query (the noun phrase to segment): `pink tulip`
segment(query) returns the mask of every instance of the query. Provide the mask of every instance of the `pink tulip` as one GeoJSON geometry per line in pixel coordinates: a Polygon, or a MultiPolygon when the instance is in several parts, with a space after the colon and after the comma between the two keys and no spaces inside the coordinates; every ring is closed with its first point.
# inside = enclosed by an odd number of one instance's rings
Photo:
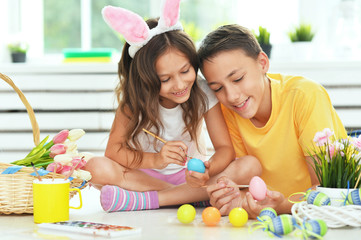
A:
{"type": "Polygon", "coordinates": [[[61,143],[57,144],[56,144],[51,147],[50,150],[51,151],[49,155],[52,159],[53,158],[57,155],[66,153],[66,151],[67,147],[63,144],[59,144],[61,143]]]}
{"type": "Polygon", "coordinates": [[[326,144],[331,136],[333,135],[333,133],[329,128],[325,128],[323,131],[319,132],[316,133],[315,136],[313,140],[316,144],[316,146],[322,146],[326,144]]]}
{"type": "Polygon", "coordinates": [[[63,130],[61,131],[56,135],[53,137],[53,143],[56,144],[60,143],[64,143],[64,141],[68,138],[69,132],[69,130],[63,130]]]}
{"type": "Polygon", "coordinates": [[[60,172],[60,174],[67,176],[71,171],[72,170],[72,166],[65,165],[64,167],[63,165],[63,168],[60,172]]]}
{"type": "Polygon", "coordinates": [[[72,159],[71,164],[74,168],[76,166],[75,170],[76,168],[76,170],[79,169],[83,168],[85,166],[86,162],[83,158],[79,157],[73,157],[73,161],[72,159]]]}
{"type": "Polygon", "coordinates": [[[60,163],[56,162],[52,162],[54,163],[50,163],[47,167],[46,170],[52,172],[54,172],[55,168],[56,165],[56,173],[60,173],[62,170],[64,166],[60,163]]]}

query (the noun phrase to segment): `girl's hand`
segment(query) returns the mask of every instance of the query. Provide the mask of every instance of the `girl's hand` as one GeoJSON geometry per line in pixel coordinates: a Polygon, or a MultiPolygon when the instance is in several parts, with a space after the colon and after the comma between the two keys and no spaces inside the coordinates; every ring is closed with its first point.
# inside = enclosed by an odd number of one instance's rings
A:
{"type": "Polygon", "coordinates": [[[205,173],[202,173],[194,171],[190,171],[186,170],[186,181],[188,185],[195,188],[204,186],[209,179],[210,178],[209,173],[209,169],[210,163],[207,161],[204,162],[205,168],[206,168],[205,173]]]}
{"type": "Polygon", "coordinates": [[[207,192],[210,198],[210,204],[220,210],[221,215],[228,215],[233,208],[240,207],[244,198],[245,193],[239,190],[238,187],[234,187],[236,184],[232,181],[226,177],[222,177],[217,180],[217,184],[209,185],[207,188],[207,192]]]}
{"type": "Polygon", "coordinates": [[[255,219],[259,214],[262,209],[266,207],[270,207],[276,210],[276,212],[279,212],[279,208],[280,209],[284,208],[282,206],[284,203],[285,199],[283,194],[279,192],[267,190],[267,194],[265,199],[261,201],[256,201],[248,191],[246,194],[246,199],[242,204],[242,208],[243,208],[248,212],[249,218],[251,218],[255,219]]]}
{"type": "Polygon", "coordinates": [[[162,169],[166,167],[171,163],[176,164],[183,166],[184,166],[187,159],[187,157],[186,153],[188,150],[188,148],[183,142],[179,141],[169,141],[164,144],[164,145],[159,153],[156,153],[154,167],[156,169],[162,169]]]}

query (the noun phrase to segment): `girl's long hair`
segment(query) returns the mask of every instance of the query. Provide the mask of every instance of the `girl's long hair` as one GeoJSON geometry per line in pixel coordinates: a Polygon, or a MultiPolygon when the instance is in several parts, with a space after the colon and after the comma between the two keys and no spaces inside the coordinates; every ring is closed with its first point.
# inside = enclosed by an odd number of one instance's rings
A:
{"type": "MultiPolygon", "coordinates": [[[[159,94],[161,86],[161,82],[157,74],[155,66],[157,59],[169,49],[176,49],[183,53],[189,60],[196,73],[198,73],[199,63],[195,47],[191,39],[182,31],[177,30],[160,34],[154,37],[136,53],[133,59],[128,54],[129,45],[127,42],[124,46],[121,59],[118,66],[118,72],[120,81],[116,89],[116,93],[121,112],[128,117],[129,121],[126,127],[125,142],[121,146],[134,151],[134,160],[129,161],[131,166],[139,166],[143,158],[143,151],[137,136],[141,133],[143,128],[148,129],[154,128],[157,136],[164,127],[159,117],[160,112],[159,107],[159,94]]],[[[183,132],[189,132],[191,139],[196,142],[198,148],[197,133],[200,127],[202,117],[208,108],[208,104],[205,93],[199,87],[196,80],[191,89],[190,97],[186,102],[181,104],[183,111],[183,120],[185,124],[185,128],[183,132]]],[[[150,19],[146,22],[151,29],[158,24],[158,19],[150,19]]],[[[154,147],[156,144],[157,139],[154,139],[154,147]]]]}

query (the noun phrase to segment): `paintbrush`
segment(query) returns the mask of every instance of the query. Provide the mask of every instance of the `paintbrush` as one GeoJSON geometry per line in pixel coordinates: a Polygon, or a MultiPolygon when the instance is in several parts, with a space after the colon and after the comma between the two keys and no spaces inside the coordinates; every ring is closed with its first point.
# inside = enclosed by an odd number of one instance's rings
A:
{"type": "Polygon", "coordinates": [[[42,180],[36,168],[33,163],[32,161],[31,164],[39,181],[43,181],[42,180]]]}
{"type": "Polygon", "coordinates": [[[52,181],[54,181],[55,176],[57,168],[57,164],[55,162],[54,169],[54,174],[52,176],[52,181]]]}
{"type": "Polygon", "coordinates": [[[73,174],[73,173],[76,168],[84,157],[83,156],[79,162],[78,160],[78,163],[74,166],[72,168],[68,175],[63,179],[66,180],[73,174]]]}
{"type": "MultiPolygon", "coordinates": [[[[153,133],[143,128],[142,130],[155,138],[164,143],[168,142],[166,141],[153,133]]],[[[193,157],[191,157],[187,155],[186,156],[186,157],[191,159],[193,157]]],[[[184,151],[183,148],[179,147],[182,151],[184,151]]]]}

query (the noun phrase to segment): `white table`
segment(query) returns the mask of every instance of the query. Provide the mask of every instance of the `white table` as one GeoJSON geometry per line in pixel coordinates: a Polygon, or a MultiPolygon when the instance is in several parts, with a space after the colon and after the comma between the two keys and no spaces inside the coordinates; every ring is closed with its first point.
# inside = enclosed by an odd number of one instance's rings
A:
{"type": "MultiPolygon", "coordinates": [[[[126,239],[205,239],[209,240],[214,239],[276,239],[278,238],[270,238],[263,230],[258,230],[250,234],[248,231],[248,226],[255,221],[248,221],[245,227],[239,228],[232,227],[228,221],[228,217],[222,217],[220,224],[215,227],[207,227],[201,220],[201,215],[203,208],[196,208],[197,213],[196,218],[191,224],[180,224],[176,218],[177,208],[167,208],[155,210],[128,212],[105,213],[102,209],[99,202],[99,192],[92,188],[87,188],[82,190],[83,200],[83,208],[79,210],[70,209],[70,220],[90,221],[109,224],[123,225],[142,228],[142,233],[138,235],[126,237],[126,239]]],[[[97,237],[86,235],[73,234],[62,232],[53,231],[45,233],[37,230],[37,225],[33,223],[33,215],[0,215],[0,224],[1,240],[28,239],[75,239],[102,239],[102,237],[97,237]]],[[[361,228],[342,228],[340,229],[330,229],[324,238],[325,240],[354,239],[361,239],[361,228]]],[[[71,205],[78,206],[78,197],[75,196],[71,201],[71,205]]],[[[293,233],[284,237],[284,239],[299,239],[293,233]]]]}

